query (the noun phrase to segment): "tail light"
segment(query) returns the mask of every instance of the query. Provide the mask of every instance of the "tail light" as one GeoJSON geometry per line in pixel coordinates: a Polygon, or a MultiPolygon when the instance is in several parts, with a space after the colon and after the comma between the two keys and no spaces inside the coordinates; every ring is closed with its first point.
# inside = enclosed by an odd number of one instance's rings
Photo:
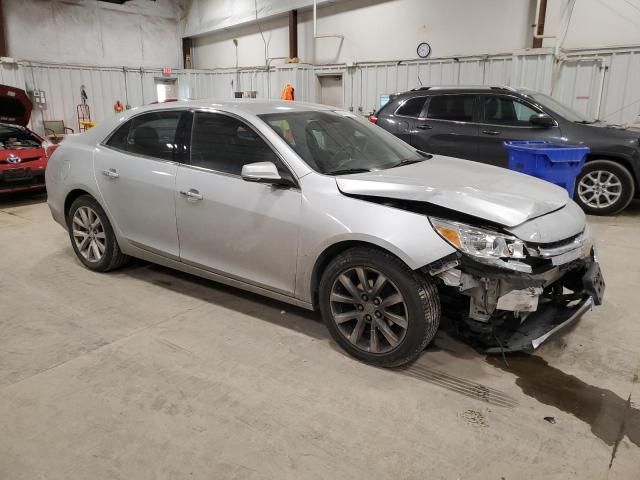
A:
{"type": "Polygon", "coordinates": [[[371,123],[376,124],[377,124],[378,118],[378,117],[372,114],[368,118],[371,123]]]}

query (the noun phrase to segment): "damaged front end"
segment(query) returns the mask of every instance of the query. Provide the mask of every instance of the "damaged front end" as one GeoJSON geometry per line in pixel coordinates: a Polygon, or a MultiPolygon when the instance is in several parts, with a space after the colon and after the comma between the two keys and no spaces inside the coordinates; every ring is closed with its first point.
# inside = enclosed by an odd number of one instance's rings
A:
{"type": "Polygon", "coordinates": [[[434,227],[447,241],[458,248],[459,252],[426,267],[422,270],[437,280],[445,316],[452,320],[457,334],[465,337],[478,348],[490,353],[534,350],[552,335],[578,319],[595,304],[601,303],[605,288],[588,225],[580,234],[553,244],[526,243],[512,236],[452,222],[431,219],[434,227]]]}

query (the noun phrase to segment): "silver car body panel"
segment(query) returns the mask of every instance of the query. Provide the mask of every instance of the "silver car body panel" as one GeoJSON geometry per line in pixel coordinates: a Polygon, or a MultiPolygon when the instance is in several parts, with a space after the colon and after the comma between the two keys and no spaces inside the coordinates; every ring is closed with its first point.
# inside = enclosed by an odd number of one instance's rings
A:
{"type": "Polygon", "coordinates": [[[412,269],[419,269],[456,251],[436,233],[424,215],[349,196],[341,192],[429,202],[508,226],[512,233],[528,241],[555,241],[585,227],[584,216],[559,187],[523,175],[484,165],[445,157],[383,171],[337,177],[322,175],[311,169],[258,115],[286,110],[334,110],[329,107],[301,103],[248,101],[227,102],[177,102],[133,109],[82,134],[65,139],[51,158],[46,172],[49,204],[54,219],[66,228],[64,208],[68,194],[76,189],[88,192],[104,207],[124,253],[308,308],[313,304],[313,277],[315,264],[326,250],[343,242],[365,242],[387,250],[400,258],[412,269]],[[240,117],[254,127],[275,150],[297,180],[299,188],[284,189],[244,181],[239,178],[166,161],[123,154],[101,144],[119,125],[133,116],[149,111],[175,109],[216,111],[240,117]],[[178,192],[197,188],[203,199],[194,203],[178,192]],[[112,168],[119,170],[117,179],[101,173],[112,168]],[[131,162],[125,167],[123,155],[131,162]]]}
{"type": "Polygon", "coordinates": [[[581,233],[585,228],[586,222],[586,218],[584,213],[578,205],[572,200],[568,200],[567,205],[563,208],[556,211],[550,214],[539,217],[512,228],[506,228],[509,232],[526,242],[541,243],[552,243],[572,237],[581,233]]]}
{"type": "Polygon", "coordinates": [[[562,208],[569,202],[566,190],[544,181],[525,175],[500,168],[448,157],[439,156],[427,161],[387,170],[357,174],[341,177],[337,180],[340,190],[345,193],[374,196],[425,202],[444,207],[509,227],[513,227],[533,218],[538,217],[562,208]]]}

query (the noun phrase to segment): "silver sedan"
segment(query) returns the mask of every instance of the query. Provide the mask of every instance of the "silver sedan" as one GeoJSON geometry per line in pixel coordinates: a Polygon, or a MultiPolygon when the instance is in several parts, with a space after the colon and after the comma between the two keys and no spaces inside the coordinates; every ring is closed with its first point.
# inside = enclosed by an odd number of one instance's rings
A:
{"type": "Polygon", "coordinates": [[[313,310],[319,308],[332,335],[343,348],[359,359],[381,366],[397,366],[414,360],[436,334],[443,311],[459,333],[486,351],[531,350],[602,299],[604,285],[583,213],[561,188],[533,178],[494,167],[421,152],[351,113],[322,106],[290,102],[231,101],[227,102],[198,101],[163,104],[131,110],[81,135],[67,137],[50,160],[46,175],[49,205],[54,219],[69,232],[70,242],[81,263],[91,270],[105,272],[123,266],[130,257],[137,257],[313,310]]]}

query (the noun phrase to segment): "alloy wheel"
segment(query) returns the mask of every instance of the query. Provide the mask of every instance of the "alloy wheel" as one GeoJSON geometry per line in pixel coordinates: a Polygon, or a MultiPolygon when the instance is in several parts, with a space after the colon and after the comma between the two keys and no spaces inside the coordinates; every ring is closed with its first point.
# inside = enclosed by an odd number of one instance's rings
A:
{"type": "Polygon", "coordinates": [[[580,180],[578,184],[578,195],[581,201],[586,205],[595,209],[607,208],[616,203],[620,198],[622,194],[622,182],[614,173],[604,170],[594,170],[584,175],[580,180]]]}
{"type": "Polygon", "coordinates": [[[99,262],[104,255],[106,248],[106,237],[103,225],[97,213],[91,207],[83,206],[77,209],[73,217],[72,226],[72,235],[78,250],[84,259],[90,262],[99,262]]]}
{"type": "Polygon", "coordinates": [[[381,354],[390,352],[400,345],[407,332],[408,324],[408,310],[403,297],[396,285],[379,271],[366,267],[351,267],[342,272],[333,283],[330,297],[331,313],[340,333],[353,345],[359,349],[371,353],[381,354]]]}

